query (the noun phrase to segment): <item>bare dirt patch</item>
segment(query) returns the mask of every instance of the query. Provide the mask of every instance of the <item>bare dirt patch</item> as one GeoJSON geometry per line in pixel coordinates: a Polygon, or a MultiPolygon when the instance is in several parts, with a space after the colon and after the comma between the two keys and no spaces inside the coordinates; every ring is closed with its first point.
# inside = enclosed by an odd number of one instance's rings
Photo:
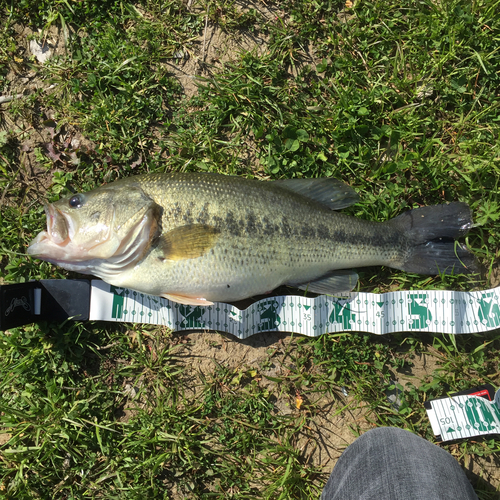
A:
{"type": "MultiPolygon", "coordinates": [[[[229,335],[207,332],[194,332],[183,334],[173,334],[179,342],[175,355],[188,368],[183,375],[183,387],[188,398],[195,398],[202,384],[202,379],[209,379],[219,367],[223,367],[235,373],[255,371],[258,382],[273,394],[276,412],[283,415],[290,415],[300,419],[307,412],[307,426],[297,438],[297,447],[301,452],[303,459],[312,465],[323,468],[327,472],[331,471],[344,449],[356,439],[357,435],[373,427],[367,416],[366,408],[350,395],[345,395],[339,387],[332,387],[331,395],[323,395],[311,401],[306,401],[298,408],[294,395],[285,391],[279,380],[287,375],[293,367],[290,352],[296,349],[296,338],[288,334],[257,334],[243,341],[237,339],[229,335]],[[315,411],[307,411],[312,405],[315,411]]],[[[430,377],[438,365],[437,359],[430,354],[422,354],[413,360],[414,364],[411,368],[397,374],[396,381],[403,385],[410,383],[418,387],[430,377]]]]}
{"type": "Polygon", "coordinates": [[[6,433],[0,433],[0,446],[1,446],[5,444],[9,441],[12,436],[10,434],[6,433]]]}
{"type": "Polygon", "coordinates": [[[3,102],[24,98],[39,90],[50,91],[52,86],[45,81],[38,70],[40,65],[42,65],[54,57],[66,55],[67,51],[65,38],[65,34],[55,26],[52,26],[43,34],[39,32],[35,33],[29,28],[18,24],[13,26],[16,36],[16,41],[21,57],[14,60],[10,67],[10,71],[7,76],[7,80],[9,83],[7,91],[3,96],[3,102]]]}
{"type": "MultiPolygon", "coordinates": [[[[12,63],[6,78],[8,82],[0,99],[0,131],[6,131],[11,148],[17,148],[16,152],[20,159],[20,167],[15,173],[13,166],[11,174],[14,174],[14,182],[27,201],[40,200],[52,184],[54,169],[49,169],[40,162],[37,148],[44,152],[59,154],[59,150],[92,145],[77,130],[70,126],[55,132],[55,124],[46,125],[48,121],[53,122],[53,112],[43,105],[44,97],[57,90],[57,85],[50,83],[44,76],[43,65],[54,58],[66,55],[67,51],[65,34],[55,26],[51,26],[45,33],[33,32],[30,28],[16,24],[13,28],[15,33],[19,56],[12,63]],[[34,107],[31,102],[33,99],[36,103],[34,107]]],[[[10,200],[7,196],[2,198],[2,204],[16,203],[16,200],[10,200]]]]}
{"type": "MultiPolygon", "coordinates": [[[[268,37],[264,31],[228,30],[223,28],[224,18],[217,22],[211,21],[206,15],[204,29],[192,51],[182,51],[175,60],[168,63],[169,67],[174,75],[180,82],[187,98],[191,97],[197,93],[197,82],[200,77],[208,77],[229,62],[233,62],[243,53],[252,52],[258,55],[264,54],[267,49],[268,37]]],[[[262,25],[280,16],[281,12],[258,2],[236,2],[237,11],[244,13],[253,9],[262,18],[262,25]]],[[[194,12],[197,7],[193,7],[194,12]]]]}

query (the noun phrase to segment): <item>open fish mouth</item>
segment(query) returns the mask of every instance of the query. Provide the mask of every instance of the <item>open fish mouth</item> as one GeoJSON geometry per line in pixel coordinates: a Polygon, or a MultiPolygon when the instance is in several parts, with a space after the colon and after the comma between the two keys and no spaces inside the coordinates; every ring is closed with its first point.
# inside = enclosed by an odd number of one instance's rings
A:
{"type": "Polygon", "coordinates": [[[51,204],[46,204],[45,210],[47,221],[47,230],[39,233],[35,239],[31,242],[27,250],[27,253],[36,257],[53,261],[64,256],[64,249],[71,241],[70,236],[71,226],[63,213],[58,210],[51,204]]]}
{"type": "MultiPolygon", "coordinates": [[[[143,254],[150,241],[149,234],[151,225],[148,218],[144,216],[122,236],[118,235],[113,230],[111,225],[103,222],[94,224],[90,229],[98,228],[97,232],[89,229],[88,225],[82,225],[70,215],[59,209],[57,204],[45,204],[46,220],[46,230],[41,232],[30,244],[27,250],[29,255],[60,265],[73,264],[94,259],[126,259],[131,260],[137,254],[143,254]]],[[[114,210],[111,218],[114,219],[114,210]]]]}
{"type": "Polygon", "coordinates": [[[52,242],[56,244],[63,245],[67,243],[69,238],[69,226],[68,221],[62,212],[58,211],[53,205],[49,204],[45,206],[45,210],[47,219],[47,235],[52,242]]]}

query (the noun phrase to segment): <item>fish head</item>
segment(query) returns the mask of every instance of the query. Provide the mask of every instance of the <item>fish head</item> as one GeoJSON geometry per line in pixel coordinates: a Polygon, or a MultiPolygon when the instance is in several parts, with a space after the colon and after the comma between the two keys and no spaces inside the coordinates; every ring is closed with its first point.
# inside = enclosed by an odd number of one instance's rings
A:
{"type": "Polygon", "coordinates": [[[46,205],[47,229],[39,234],[30,244],[26,252],[37,258],[51,262],[65,268],[82,271],[76,263],[82,263],[96,259],[118,261],[126,258],[128,263],[135,261],[141,257],[156,234],[161,218],[161,208],[138,187],[130,186],[110,185],[87,192],[68,196],[54,203],[46,205]]]}

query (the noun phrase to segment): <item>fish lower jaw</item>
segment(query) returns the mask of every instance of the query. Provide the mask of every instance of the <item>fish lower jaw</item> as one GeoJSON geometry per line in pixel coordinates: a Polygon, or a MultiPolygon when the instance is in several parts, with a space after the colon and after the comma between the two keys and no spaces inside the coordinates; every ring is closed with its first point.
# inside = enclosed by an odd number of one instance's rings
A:
{"type": "Polygon", "coordinates": [[[88,256],[81,251],[75,252],[75,248],[70,242],[65,245],[61,245],[56,243],[51,240],[47,232],[43,231],[32,241],[26,251],[26,253],[34,258],[49,262],[69,270],[77,270],[83,272],[79,269],[88,267],[88,256]]]}
{"type": "Polygon", "coordinates": [[[51,241],[50,237],[46,231],[41,231],[31,242],[26,251],[28,255],[42,260],[46,260],[52,256],[49,256],[49,252],[52,252],[59,247],[51,241]]]}

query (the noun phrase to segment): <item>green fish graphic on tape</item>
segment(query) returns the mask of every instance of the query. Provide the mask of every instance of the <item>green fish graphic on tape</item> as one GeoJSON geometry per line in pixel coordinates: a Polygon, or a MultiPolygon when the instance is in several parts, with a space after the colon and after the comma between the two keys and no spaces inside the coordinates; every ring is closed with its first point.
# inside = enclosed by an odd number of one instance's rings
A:
{"type": "Polygon", "coordinates": [[[359,198],[352,188],[334,179],[297,179],[266,182],[208,173],[159,173],[126,178],[86,193],[76,194],[46,206],[47,230],[40,233],[29,246],[28,253],[34,257],[54,263],[66,269],[96,276],[113,285],[167,298],[186,305],[209,305],[214,302],[231,302],[269,292],[283,284],[322,294],[335,294],[350,291],[355,287],[358,277],[350,268],[381,265],[423,274],[474,272],[476,268],[474,257],[454,240],[465,235],[472,225],[471,211],[464,202],[414,209],[384,223],[363,220],[335,212],[356,202],[359,198]]]}
{"type": "Polygon", "coordinates": [[[465,405],[465,410],[469,423],[477,430],[484,432],[488,431],[493,432],[497,430],[498,418],[498,411],[496,406],[492,406],[489,402],[480,398],[469,398],[465,405]]]}
{"type": "Polygon", "coordinates": [[[479,308],[478,315],[480,322],[488,327],[500,327],[500,308],[498,304],[493,301],[494,293],[486,293],[482,294],[482,298],[479,302],[479,308]]]}

